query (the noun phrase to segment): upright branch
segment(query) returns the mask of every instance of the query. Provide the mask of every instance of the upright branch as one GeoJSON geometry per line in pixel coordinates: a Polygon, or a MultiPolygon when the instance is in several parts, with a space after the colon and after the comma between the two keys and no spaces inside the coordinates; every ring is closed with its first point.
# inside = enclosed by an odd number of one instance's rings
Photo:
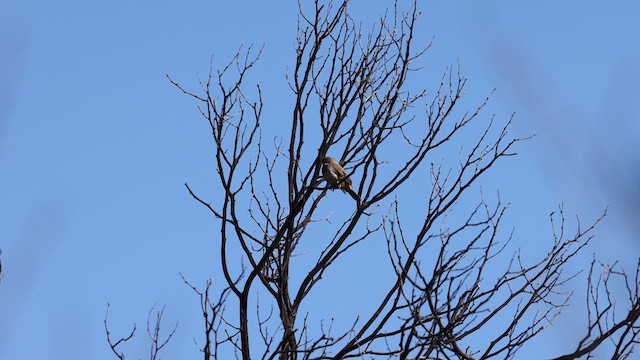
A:
{"type": "MultiPolygon", "coordinates": [[[[162,318],[164,314],[164,308],[155,312],[155,320],[152,320],[152,315],[155,308],[155,304],[149,311],[147,318],[147,332],[150,341],[149,358],[151,360],[159,359],[158,355],[163,348],[167,345],[176,332],[178,324],[177,321],[173,328],[164,339],[161,335],[161,328],[162,318]]],[[[122,337],[114,341],[111,336],[108,323],[108,318],[110,305],[107,303],[107,309],[105,313],[104,325],[107,341],[112,351],[118,359],[125,360],[125,352],[120,349],[120,347],[131,340],[135,336],[136,328],[135,322],[131,331],[128,335],[122,337]]]]}
{"type": "Polygon", "coordinates": [[[136,325],[134,323],[133,328],[129,334],[114,341],[111,337],[111,333],[108,326],[109,304],[107,304],[107,309],[105,313],[104,325],[107,341],[112,351],[116,356],[119,360],[125,360],[125,354],[123,351],[119,350],[119,346],[123,344],[132,339],[135,333],[136,329],[136,325]]]}
{"type": "Polygon", "coordinates": [[[164,348],[171,339],[175,333],[178,327],[178,323],[177,321],[174,327],[164,339],[162,338],[161,334],[161,326],[162,320],[164,313],[164,307],[160,310],[156,311],[154,319],[152,321],[152,314],[155,308],[155,304],[149,311],[147,318],[147,335],[149,336],[150,344],[150,360],[154,360],[158,359],[158,355],[160,351],[164,348]]]}
{"type": "Polygon", "coordinates": [[[588,324],[584,337],[580,339],[574,351],[555,358],[555,360],[569,360],[597,356],[615,359],[629,359],[633,351],[634,347],[640,343],[640,259],[632,277],[625,272],[614,267],[599,263],[594,258],[591,264],[588,277],[586,303],[588,324]],[[616,297],[613,292],[615,287],[614,281],[622,284],[627,293],[629,305],[621,311],[616,309],[616,297]],[[602,351],[603,343],[609,343],[609,348],[602,351]]]}

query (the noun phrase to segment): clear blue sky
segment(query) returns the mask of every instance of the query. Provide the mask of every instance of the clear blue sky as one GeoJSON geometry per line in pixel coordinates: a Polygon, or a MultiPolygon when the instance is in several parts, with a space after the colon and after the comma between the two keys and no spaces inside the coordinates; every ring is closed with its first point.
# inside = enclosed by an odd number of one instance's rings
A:
{"type": "MultiPolygon", "coordinates": [[[[296,4],[292,1],[74,1],[6,0],[0,3],[0,244],[6,274],[0,286],[0,359],[112,359],[101,324],[109,301],[113,331],[124,334],[135,321],[140,331],[127,352],[134,358],[147,356],[147,344],[144,326],[150,305],[165,306],[166,325],[179,320],[178,332],[164,353],[164,359],[191,359],[200,357],[192,340],[201,336],[198,300],[179,278],[180,271],[198,285],[217,272],[214,262],[215,222],[186,192],[182,183],[189,182],[205,196],[214,193],[209,134],[190,101],[167,82],[165,73],[188,86],[194,85],[198,74],[207,74],[210,56],[220,65],[242,44],[266,45],[264,55],[255,72],[267,97],[265,112],[274,133],[288,134],[291,99],[284,78],[294,59],[296,4]]],[[[501,190],[502,199],[511,203],[508,222],[516,228],[517,245],[535,250],[551,241],[548,213],[563,201],[567,212],[590,222],[609,205],[609,216],[598,232],[598,238],[582,259],[586,265],[594,251],[605,261],[633,265],[640,251],[638,239],[640,204],[640,69],[640,3],[635,1],[527,2],[425,1],[421,2],[420,41],[436,40],[426,59],[433,75],[459,60],[468,79],[469,108],[496,86],[497,91],[487,111],[504,118],[515,111],[517,120],[513,130],[516,136],[538,135],[519,149],[521,156],[501,163],[483,182],[484,190],[501,190]]],[[[568,350],[558,334],[571,328],[571,314],[563,327],[549,331],[545,345],[551,351],[568,350]]],[[[351,10],[356,18],[369,19],[382,9],[355,0],[351,10]]],[[[580,311],[583,298],[574,301],[580,311]]],[[[352,263],[353,270],[366,265],[352,263]]]]}

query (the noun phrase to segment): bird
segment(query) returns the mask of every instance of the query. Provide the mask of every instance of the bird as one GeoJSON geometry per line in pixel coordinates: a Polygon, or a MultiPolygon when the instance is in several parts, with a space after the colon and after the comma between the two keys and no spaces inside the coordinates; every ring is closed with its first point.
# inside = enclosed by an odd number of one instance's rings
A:
{"type": "Polygon", "coordinates": [[[348,192],[351,197],[359,203],[360,199],[357,193],[352,189],[352,181],[349,175],[339,163],[332,157],[327,156],[321,159],[323,177],[331,189],[339,188],[344,192],[348,192]]]}

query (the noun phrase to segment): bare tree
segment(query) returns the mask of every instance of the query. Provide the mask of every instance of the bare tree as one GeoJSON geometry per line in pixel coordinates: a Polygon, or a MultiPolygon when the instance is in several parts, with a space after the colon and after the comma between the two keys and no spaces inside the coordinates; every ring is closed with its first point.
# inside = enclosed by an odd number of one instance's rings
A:
{"type": "MultiPolygon", "coordinates": [[[[219,220],[219,233],[215,238],[220,257],[220,274],[202,290],[184,280],[198,294],[204,322],[204,339],[199,345],[205,359],[229,358],[231,352],[241,359],[344,359],[348,358],[461,359],[512,358],[533,338],[549,327],[567,305],[571,294],[568,283],[577,274],[567,274],[567,265],[589,244],[594,226],[602,219],[568,234],[563,208],[551,215],[553,241],[545,256],[533,261],[510,248],[512,233],[503,231],[501,223],[507,207],[498,197],[487,201],[483,195],[471,209],[464,206],[478,193],[477,180],[501,159],[515,155],[514,145],[523,140],[508,135],[512,116],[501,122],[483,114],[488,97],[471,111],[459,110],[466,83],[459,66],[446,69],[435,92],[409,85],[409,77],[418,75],[419,62],[430,45],[413,44],[418,14],[415,3],[405,12],[396,6],[368,30],[349,15],[346,1],[335,4],[316,1],[310,10],[301,4],[294,67],[287,78],[295,102],[290,117],[288,141],[267,147],[262,138],[262,86],[246,86],[247,75],[257,63],[262,50],[240,49],[226,66],[210,72],[196,92],[169,78],[177,88],[197,101],[200,113],[206,120],[213,139],[219,198],[204,199],[186,183],[187,191],[219,220]],[[328,270],[351,255],[358,247],[377,239],[385,241],[394,281],[382,285],[381,293],[367,297],[368,301],[378,300],[373,312],[363,313],[347,327],[315,325],[300,311],[328,270]],[[359,202],[344,196],[341,211],[328,215],[322,206],[335,186],[325,184],[321,172],[322,158],[333,155],[348,173],[359,202]],[[401,189],[410,188],[423,210],[422,221],[401,222],[401,189]],[[321,251],[301,254],[302,261],[293,261],[301,244],[313,240],[323,244],[321,251]]],[[[628,358],[638,341],[639,322],[638,273],[632,278],[612,268],[597,277],[595,260],[589,274],[587,307],[588,331],[573,351],[557,359],[575,359],[590,354],[607,342],[613,358],[628,358]],[[628,311],[619,319],[609,289],[614,277],[622,279],[629,294],[628,311]]]]}

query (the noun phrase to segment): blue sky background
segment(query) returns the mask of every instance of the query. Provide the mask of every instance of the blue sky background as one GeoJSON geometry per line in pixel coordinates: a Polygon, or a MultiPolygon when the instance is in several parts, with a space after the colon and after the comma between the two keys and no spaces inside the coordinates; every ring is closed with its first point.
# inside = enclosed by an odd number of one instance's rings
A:
{"type": "MultiPolygon", "coordinates": [[[[294,1],[113,1],[109,2],[6,0],[0,3],[0,246],[5,274],[0,287],[0,359],[112,359],[102,325],[107,302],[111,303],[110,317],[114,334],[124,334],[135,321],[140,333],[127,349],[132,358],[145,357],[148,352],[144,326],[151,305],[165,306],[166,325],[179,321],[178,331],[163,356],[166,360],[199,358],[193,339],[201,336],[198,300],[179,278],[180,271],[197,285],[218,274],[215,259],[215,221],[187,193],[182,183],[188,182],[204,197],[214,194],[210,135],[190,99],[180,94],[165,78],[166,73],[186,86],[195,86],[198,74],[207,74],[211,54],[217,66],[224,64],[241,44],[265,45],[264,54],[253,75],[265,91],[265,113],[270,135],[287,136],[292,100],[284,79],[293,62],[297,8],[294,1]]],[[[498,88],[486,112],[504,119],[516,111],[515,136],[537,135],[518,149],[521,155],[503,162],[481,182],[484,190],[500,190],[502,199],[511,203],[507,221],[516,228],[516,244],[531,252],[544,251],[551,241],[548,214],[562,202],[568,214],[579,214],[584,224],[592,221],[609,205],[609,215],[598,229],[597,238],[577,264],[587,266],[594,252],[607,263],[618,261],[632,271],[640,253],[637,234],[640,229],[640,120],[638,106],[640,95],[640,3],[634,1],[580,2],[422,1],[418,42],[435,41],[425,60],[424,77],[415,80],[432,90],[445,67],[459,61],[468,80],[466,107],[471,108],[494,88],[498,88]]],[[[570,349],[568,338],[577,333],[584,297],[574,298],[575,307],[539,340],[551,356],[570,349]]],[[[367,21],[388,6],[355,0],[350,9],[356,18],[367,21]]],[[[340,271],[358,271],[374,266],[364,255],[359,261],[343,265],[340,271]]],[[[337,284],[356,293],[376,288],[365,281],[358,285],[337,284]]],[[[521,358],[539,359],[539,349],[524,350],[521,358]]],[[[333,299],[319,296],[317,303],[332,304],[333,299]]],[[[351,297],[350,303],[366,302],[366,298],[351,297]]]]}

